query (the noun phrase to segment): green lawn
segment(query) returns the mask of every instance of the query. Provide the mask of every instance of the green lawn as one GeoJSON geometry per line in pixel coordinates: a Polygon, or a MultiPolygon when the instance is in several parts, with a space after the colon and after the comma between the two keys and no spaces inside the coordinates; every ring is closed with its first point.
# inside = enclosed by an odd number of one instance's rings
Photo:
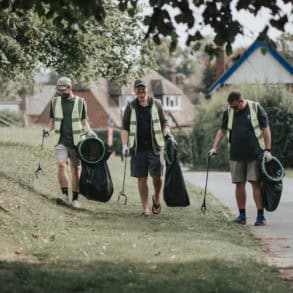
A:
{"type": "Polygon", "coordinates": [[[201,292],[289,292],[287,285],[279,279],[278,272],[266,264],[264,253],[246,226],[233,225],[227,217],[228,211],[214,199],[209,200],[209,212],[205,217],[199,212],[203,194],[201,190],[188,186],[191,203],[189,208],[168,208],[163,203],[162,212],[159,216],[152,215],[148,218],[141,217],[141,208],[135,180],[127,177],[126,192],[129,198],[127,206],[116,203],[122,182],[123,166],[119,158],[110,158],[109,163],[115,189],[112,199],[106,204],[88,201],[81,196],[82,209],[79,211],[55,205],[55,198],[59,192],[52,150],[46,149],[42,163],[45,174],[39,180],[34,177],[39,151],[36,145],[40,143],[40,129],[35,128],[26,130],[12,129],[8,134],[7,129],[0,129],[0,204],[7,210],[0,209],[0,292],[201,292]]]}

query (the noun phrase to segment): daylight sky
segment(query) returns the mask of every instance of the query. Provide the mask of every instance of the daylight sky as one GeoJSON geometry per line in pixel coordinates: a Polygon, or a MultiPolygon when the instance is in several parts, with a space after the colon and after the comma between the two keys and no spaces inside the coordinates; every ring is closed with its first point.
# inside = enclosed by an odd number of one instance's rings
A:
{"type": "MultiPolygon", "coordinates": [[[[244,34],[237,36],[236,40],[233,45],[234,49],[238,47],[246,47],[250,45],[255,40],[258,35],[258,33],[262,31],[266,24],[268,23],[269,13],[268,9],[262,8],[259,12],[256,17],[255,17],[243,9],[239,11],[233,8],[233,14],[236,19],[243,25],[244,30],[244,34]]],[[[201,16],[204,9],[203,7],[199,8],[192,6],[193,7],[195,18],[195,27],[190,31],[194,31],[200,28],[201,33],[205,36],[213,36],[213,30],[209,27],[202,27],[198,24],[201,22],[202,18],[201,16]]],[[[287,14],[289,20],[285,28],[285,32],[293,34],[293,16],[291,12],[292,8],[293,2],[289,3],[285,5],[282,0],[277,0],[277,2],[282,11],[283,14],[287,14]]],[[[179,45],[183,47],[186,39],[186,26],[182,25],[177,25],[177,32],[180,37],[179,40],[179,45]]],[[[273,28],[269,28],[269,35],[274,41],[282,33],[273,28]]],[[[150,13],[151,9],[147,9],[148,0],[141,0],[140,3],[145,7],[143,10],[143,14],[150,13]]],[[[174,17],[179,11],[170,7],[165,7],[170,13],[170,15],[174,17]]],[[[232,4],[234,4],[234,8],[238,0],[232,0],[232,4]]]]}

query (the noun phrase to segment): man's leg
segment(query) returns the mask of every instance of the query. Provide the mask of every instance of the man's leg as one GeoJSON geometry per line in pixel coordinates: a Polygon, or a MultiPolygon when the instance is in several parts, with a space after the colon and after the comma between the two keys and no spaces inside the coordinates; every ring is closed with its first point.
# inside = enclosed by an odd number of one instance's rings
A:
{"type": "Polygon", "coordinates": [[[236,200],[239,211],[239,216],[234,219],[234,222],[237,223],[242,224],[246,224],[246,213],[245,209],[246,203],[246,172],[247,166],[246,168],[246,163],[242,161],[230,161],[230,168],[232,180],[232,182],[236,184],[235,191],[236,200]]]}
{"type": "Polygon", "coordinates": [[[246,182],[240,182],[236,183],[236,200],[239,211],[241,208],[241,210],[245,209],[246,205],[246,199],[247,195],[246,194],[246,190],[245,185],[246,187],[246,182]]]}
{"type": "Polygon", "coordinates": [[[69,204],[68,189],[68,177],[66,167],[66,161],[58,161],[57,163],[58,175],[58,179],[62,192],[62,196],[59,196],[57,199],[57,204],[69,204]]]}
{"type": "Polygon", "coordinates": [[[246,191],[246,187],[245,189],[246,182],[237,182],[236,185],[236,190],[235,192],[236,196],[236,200],[239,211],[239,215],[234,219],[234,222],[240,224],[246,224],[246,212],[245,208],[246,204],[246,196],[247,198],[246,191]]]}
{"type": "Polygon", "coordinates": [[[69,204],[68,191],[68,177],[67,173],[66,164],[68,156],[68,152],[66,147],[62,144],[58,144],[55,148],[55,156],[57,161],[58,179],[62,191],[62,195],[57,198],[57,204],[69,204]]]}
{"type": "Polygon", "coordinates": [[[153,208],[155,211],[155,213],[159,213],[160,211],[160,193],[162,186],[162,177],[160,176],[152,176],[154,189],[155,193],[153,199],[154,204],[155,202],[155,206],[153,208]]]}
{"type": "Polygon", "coordinates": [[[251,181],[253,192],[254,199],[257,209],[257,216],[256,221],[254,225],[257,226],[261,226],[266,225],[266,220],[264,216],[264,211],[262,199],[261,190],[259,182],[255,181],[251,181]]]}
{"type": "Polygon", "coordinates": [[[59,161],[57,162],[58,174],[58,180],[61,187],[61,188],[68,187],[68,177],[66,167],[66,162],[64,161],[59,161]]]}
{"type": "Polygon", "coordinates": [[[259,210],[263,209],[263,205],[262,200],[261,191],[259,182],[253,181],[251,182],[250,182],[252,186],[254,200],[257,208],[259,210]]]}
{"type": "Polygon", "coordinates": [[[138,177],[138,187],[142,204],[143,206],[143,210],[145,214],[145,215],[149,215],[148,198],[148,192],[147,177],[138,177]]]}
{"type": "Polygon", "coordinates": [[[80,176],[81,172],[80,160],[77,157],[75,150],[70,150],[69,152],[70,158],[70,162],[72,178],[71,184],[72,182],[72,207],[76,208],[80,208],[80,205],[78,201],[79,185],[80,176]]]}
{"type": "Polygon", "coordinates": [[[247,171],[248,175],[247,177],[252,186],[254,200],[257,208],[257,216],[255,224],[255,226],[261,226],[266,225],[266,220],[264,216],[264,211],[262,199],[260,184],[259,182],[260,176],[258,168],[257,163],[256,161],[253,161],[248,164],[248,169],[247,171]]]}
{"type": "Polygon", "coordinates": [[[72,191],[74,192],[78,192],[79,190],[79,181],[81,172],[81,168],[80,166],[76,166],[75,164],[71,162],[71,166],[72,182],[72,191]]]}

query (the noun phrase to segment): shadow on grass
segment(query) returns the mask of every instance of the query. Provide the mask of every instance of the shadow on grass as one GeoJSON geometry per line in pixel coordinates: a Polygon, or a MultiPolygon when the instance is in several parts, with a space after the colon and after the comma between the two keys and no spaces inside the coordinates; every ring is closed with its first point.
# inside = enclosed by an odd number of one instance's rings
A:
{"type": "Polygon", "coordinates": [[[276,271],[268,267],[259,264],[244,261],[240,263],[224,263],[217,260],[206,260],[190,263],[175,263],[171,261],[168,263],[130,263],[124,262],[120,263],[98,262],[93,262],[89,264],[77,263],[73,262],[41,265],[21,263],[0,262],[0,284],[1,292],[116,292],[153,292],[184,292],[280,292],[289,292],[287,285],[280,280],[276,271]]]}

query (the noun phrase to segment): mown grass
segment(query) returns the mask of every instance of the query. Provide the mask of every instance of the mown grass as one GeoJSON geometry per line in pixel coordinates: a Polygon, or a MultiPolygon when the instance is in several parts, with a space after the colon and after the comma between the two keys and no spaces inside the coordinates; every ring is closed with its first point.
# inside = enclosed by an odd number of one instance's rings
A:
{"type": "Polygon", "coordinates": [[[32,134],[31,139],[17,137],[18,144],[11,139],[0,143],[0,201],[6,211],[0,209],[0,292],[289,292],[287,285],[280,280],[278,272],[266,264],[264,253],[246,227],[233,225],[225,215],[229,212],[215,200],[209,202],[209,213],[205,217],[199,212],[203,191],[187,185],[192,205],[186,208],[169,208],[163,205],[162,212],[159,216],[152,215],[148,218],[143,218],[135,181],[127,176],[126,191],[129,198],[127,206],[116,203],[122,181],[123,165],[118,158],[110,158],[109,163],[115,189],[112,199],[106,204],[88,201],[81,197],[82,210],[78,211],[55,205],[55,199],[59,191],[52,149],[46,149],[42,163],[45,174],[38,179],[33,176],[38,162],[39,148],[35,146],[33,136],[38,142],[38,134],[32,134]],[[29,139],[31,145],[24,144],[29,139]]]}

